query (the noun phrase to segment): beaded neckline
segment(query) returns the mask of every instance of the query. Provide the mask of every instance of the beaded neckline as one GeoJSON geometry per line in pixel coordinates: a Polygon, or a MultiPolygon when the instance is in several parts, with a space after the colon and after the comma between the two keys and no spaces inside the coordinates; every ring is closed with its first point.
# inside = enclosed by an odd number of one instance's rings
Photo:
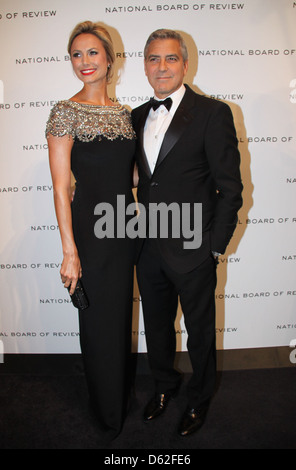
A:
{"type": "Polygon", "coordinates": [[[66,100],[62,101],[62,102],[76,105],[84,107],[94,108],[105,109],[115,109],[119,110],[124,109],[122,105],[121,104],[111,105],[98,105],[85,103],[81,103],[70,99],[68,100],[66,100]]]}
{"type": "Polygon", "coordinates": [[[57,103],[52,109],[46,128],[46,135],[50,134],[54,136],[60,137],[68,135],[83,142],[90,142],[97,138],[100,140],[104,137],[109,140],[122,139],[135,139],[135,134],[132,126],[130,112],[120,104],[113,106],[106,106],[92,105],[80,103],[69,100],[64,100],[57,103]]]}

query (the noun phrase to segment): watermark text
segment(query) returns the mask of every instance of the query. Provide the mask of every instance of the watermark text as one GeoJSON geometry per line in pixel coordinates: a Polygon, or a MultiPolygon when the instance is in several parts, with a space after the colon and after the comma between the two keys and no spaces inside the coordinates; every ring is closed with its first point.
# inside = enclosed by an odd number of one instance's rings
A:
{"type": "Polygon", "coordinates": [[[4,362],[4,345],[2,340],[0,340],[0,364],[3,364],[4,362]]]}
{"type": "Polygon", "coordinates": [[[163,203],[150,203],[148,209],[148,218],[146,207],[142,204],[134,202],[126,206],[125,195],[117,195],[117,207],[114,208],[112,204],[108,203],[101,203],[97,204],[94,210],[94,214],[100,217],[95,224],[94,229],[95,236],[99,239],[110,238],[131,238],[129,239],[143,238],[182,239],[184,249],[198,249],[202,243],[202,203],[184,203],[180,204],[173,202],[169,204],[163,203]]]}
{"type": "Polygon", "coordinates": [[[290,348],[293,348],[292,352],[290,354],[290,361],[292,364],[296,364],[296,339],[295,339],[290,342],[290,348]]]}

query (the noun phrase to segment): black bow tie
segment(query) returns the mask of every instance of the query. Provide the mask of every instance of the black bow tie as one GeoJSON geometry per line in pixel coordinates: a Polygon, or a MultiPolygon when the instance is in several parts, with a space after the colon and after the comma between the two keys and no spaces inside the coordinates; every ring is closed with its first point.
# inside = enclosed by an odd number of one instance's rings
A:
{"type": "Polygon", "coordinates": [[[167,109],[169,112],[172,106],[173,102],[171,98],[167,98],[167,99],[163,101],[159,101],[153,98],[150,99],[150,104],[154,111],[155,111],[162,105],[164,105],[167,109]]]}

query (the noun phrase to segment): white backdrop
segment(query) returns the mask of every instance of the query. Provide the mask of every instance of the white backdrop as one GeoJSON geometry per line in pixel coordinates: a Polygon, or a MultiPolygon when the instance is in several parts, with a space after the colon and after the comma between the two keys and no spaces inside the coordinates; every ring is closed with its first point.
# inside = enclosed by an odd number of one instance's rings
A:
{"type": "MultiPolygon", "coordinates": [[[[225,0],[190,0],[179,2],[175,0],[87,0],[80,2],[69,0],[0,0],[0,133],[0,205],[1,221],[0,244],[0,336],[6,353],[76,353],[80,352],[77,314],[60,282],[59,270],[62,257],[59,233],[54,211],[52,188],[44,129],[51,108],[58,100],[70,98],[81,88],[80,82],[74,77],[66,50],[69,33],[78,22],[88,19],[105,23],[113,38],[117,56],[117,77],[110,89],[110,96],[131,109],[145,102],[153,94],[143,71],[143,50],[147,37],[153,30],[163,27],[179,30],[185,36],[190,50],[190,70],[186,81],[196,91],[227,102],[233,111],[242,155],[242,174],[244,186],[244,206],[239,215],[239,225],[227,252],[222,258],[218,269],[217,306],[217,341],[219,349],[252,348],[289,345],[296,336],[296,197],[296,2],[289,0],[246,0],[229,3],[225,0]]],[[[133,350],[146,352],[145,337],[139,295],[135,286],[133,350]]],[[[186,350],[186,332],[180,311],[176,325],[179,350],[186,350]]]]}

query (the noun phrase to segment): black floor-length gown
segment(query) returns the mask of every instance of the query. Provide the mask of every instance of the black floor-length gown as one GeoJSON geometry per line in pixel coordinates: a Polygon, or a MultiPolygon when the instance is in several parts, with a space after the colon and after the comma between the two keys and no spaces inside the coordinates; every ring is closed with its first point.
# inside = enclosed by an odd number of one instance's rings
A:
{"type": "Polygon", "coordinates": [[[128,359],[131,349],[131,333],[134,257],[134,242],[130,238],[116,238],[117,199],[119,195],[126,206],[134,202],[132,191],[132,174],[134,159],[135,137],[132,127],[129,112],[121,106],[104,107],[81,104],[70,101],[61,101],[52,109],[46,132],[55,136],[71,135],[74,140],[71,158],[71,168],[76,180],[76,188],[72,205],[73,231],[82,267],[82,280],[89,302],[89,308],[79,312],[80,340],[91,404],[102,430],[106,436],[114,437],[120,432],[125,415],[128,359]],[[95,207],[103,202],[114,208],[115,220],[114,238],[97,239],[94,228],[99,216],[95,214],[95,207]]]}

